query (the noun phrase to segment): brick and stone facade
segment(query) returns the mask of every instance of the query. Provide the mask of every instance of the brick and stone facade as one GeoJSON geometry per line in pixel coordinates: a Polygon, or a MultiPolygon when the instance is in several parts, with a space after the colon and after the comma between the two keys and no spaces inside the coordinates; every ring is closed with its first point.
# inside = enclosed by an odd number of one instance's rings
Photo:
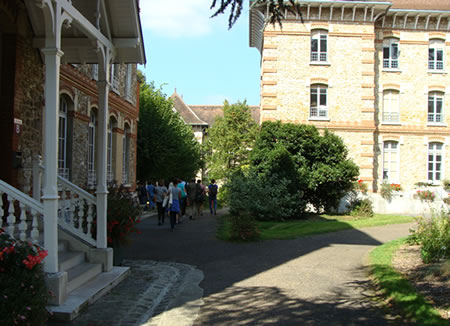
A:
{"type": "MultiPolygon", "coordinates": [[[[24,4],[20,1],[12,1],[0,0],[0,18],[7,22],[0,28],[1,88],[2,107],[0,111],[0,136],[2,143],[3,158],[0,162],[0,178],[29,194],[31,194],[33,158],[43,153],[44,66],[40,51],[33,44],[33,33],[24,4]]],[[[86,189],[94,189],[93,184],[88,184],[88,162],[89,124],[91,112],[98,112],[98,90],[96,80],[96,66],[88,64],[69,65],[65,63],[60,70],[60,95],[68,102],[66,143],[67,153],[66,158],[69,171],[69,179],[74,183],[86,189]]],[[[110,116],[114,123],[112,130],[113,145],[112,154],[112,173],[109,177],[123,184],[123,161],[129,161],[126,184],[134,190],[136,175],[136,141],[138,112],[138,87],[136,64],[114,64],[115,84],[110,87],[109,105],[110,116]],[[124,137],[129,138],[126,158],[123,154],[124,137]],[[124,130],[129,131],[125,136],[124,130]]],[[[99,161],[94,157],[94,162],[99,161]]]]}
{"type": "Polygon", "coordinates": [[[450,4],[439,3],[433,8],[424,7],[424,3],[419,1],[394,1],[376,1],[322,1],[314,2],[302,1],[302,18],[287,12],[287,19],[283,20],[282,27],[269,25],[262,30],[256,28],[264,19],[265,8],[253,8],[251,14],[251,45],[257,47],[262,54],[261,67],[261,122],[275,120],[316,125],[320,130],[328,129],[341,137],[349,149],[349,156],[360,166],[360,178],[369,183],[371,190],[377,191],[384,179],[391,183],[400,183],[404,189],[412,189],[417,182],[429,182],[440,184],[443,179],[450,177],[450,153],[449,149],[450,133],[450,77],[448,73],[450,69],[450,4]],[[432,61],[444,66],[430,66],[429,49],[433,48],[437,43],[439,51],[443,50],[443,60],[432,61]],[[438,112],[436,108],[436,101],[442,101],[443,112],[438,112]],[[427,103],[434,100],[431,109],[427,103]]]}

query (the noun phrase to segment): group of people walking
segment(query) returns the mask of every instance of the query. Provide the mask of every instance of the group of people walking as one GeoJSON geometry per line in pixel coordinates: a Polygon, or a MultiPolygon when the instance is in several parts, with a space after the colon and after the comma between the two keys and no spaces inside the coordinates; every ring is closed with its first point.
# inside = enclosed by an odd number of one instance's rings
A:
{"type": "Polygon", "coordinates": [[[189,219],[194,219],[198,216],[202,215],[204,202],[206,197],[208,198],[210,213],[216,215],[217,211],[217,199],[218,187],[213,178],[207,188],[201,181],[193,179],[188,183],[177,178],[166,186],[163,180],[158,181],[155,186],[151,181],[144,184],[138,184],[138,194],[141,205],[144,205],[144,209],[153,209],[156,207],[158,214],[158,225],[164,224],[167,213],[170,219],[171,232],[173,231],[176,224],[180,223],[182,217],[186,215],[186,210],[189,206],[189,219]]]}

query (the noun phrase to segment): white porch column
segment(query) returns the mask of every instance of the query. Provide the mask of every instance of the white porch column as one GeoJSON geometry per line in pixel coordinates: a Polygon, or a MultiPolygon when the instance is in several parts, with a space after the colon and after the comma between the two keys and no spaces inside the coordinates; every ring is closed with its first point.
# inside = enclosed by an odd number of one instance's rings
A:
{"type": "Polygon", "coordinates": [[[99,143],[98,158],[97,185],[96,198],[97,196],[97,248],[107,248],[107,242],[107,196],[108,192],[107,187],[107,135],[108,111],[108,107],[109,85],[106,78],[100,78],[99,74],[98,89],[99,98],[98,101],[99,105],[98,124],[99,136],[98,145],[99,143]]]}
{"type": "Polygon", "coordinates": [[[48,273],[58,273],[58,231],[57,226],[58,200],[57,175],[58,167],[57,163],[58,143],[59,95],[59,85],[60,63],[63,52],[57,48],[46,48],[41,50],[45,57],[45,99],[44,122],[44,164],[45,168],[44,177],[43,199],[44,213],[44,246],[48,251],[48,255],[45,260],[45,271],[48,273]]]}

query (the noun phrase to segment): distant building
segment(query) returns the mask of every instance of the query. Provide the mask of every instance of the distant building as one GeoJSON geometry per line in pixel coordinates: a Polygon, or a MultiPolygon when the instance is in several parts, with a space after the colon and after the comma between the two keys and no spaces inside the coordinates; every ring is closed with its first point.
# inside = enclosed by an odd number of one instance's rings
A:
{"type": "MultiPolygon", "coordinates": [[[[209,128],[213,126],[215,121],[218,117],[223,117],[223,105],[188,105],[184,102],[182,97],[175,91],[170,97],[173,101],[175,110],[179,113],[184,122],[188,125],[192,126],[195,136],[199,143],[203,143],[204,139],[207,134],[209,128]]],[[[260,110],[259,106],[249,106],[253,118],[258,124],[260,120],[260,110]]]]}

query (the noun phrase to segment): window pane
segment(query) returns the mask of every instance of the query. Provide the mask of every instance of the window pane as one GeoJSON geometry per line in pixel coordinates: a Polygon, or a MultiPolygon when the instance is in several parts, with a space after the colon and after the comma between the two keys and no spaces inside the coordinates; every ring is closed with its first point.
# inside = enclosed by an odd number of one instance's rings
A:
{"type": "Polygon", "coordinates": [[[317,52],[318,50],[318,40],[316,39],[312,39],[311,42],[311,51],[313,52],[317,52]]]}
{"type": "Polygon", "coordinates": [[[429,180],[433,180],[433,173],[431,172],[428,173],[428,178],[429,180]]]}
{"type": "Polygon", "coordinates": [[[321,51],[319,52],[327,52],[327,42],[326,37],[325,35],[325,39],[321,38],[320,45],[320,49],[321,51]]]}
{"type": "Polygon", "coordinates": [[[438,53],[436,53],[437,57],[437,60],[442,61],[443,59],[443,52],[444,51],[440,50],[435,51],[438,53]]]}
{"type": "Polygon", "coordinates": [[[434,99],[433,97],[429,97],[428,102],[428,112],[430,113],[434,113],[434,99]]]}
{"type": "Polygon", "coordinates": [[[398,59],[398,44],[392,44],[392,59],[398,59]]]}
{"type": "Polygon", "coordinates": [[[317,89],[311,89],[311,105],[312,107],[316,107],[317,105],[317,89]]]}
{"type": "Polygon", "coordinates": [[[441,113],[442,111],[442,98],[438,98],[436,101],[436,113],[441,113]]]}
{"type": "Polygon", "coordinates": [[[320,96],[320,105],[325,106],[327,105],[327,100],[326,91],[325,89],[321,89],[320,96]]]}
{"type": "Polygon", "coordinates": [[[389,59],[389,54],[390,50],[389,52],[389,47],[384,47],[383,50],[383,58],[385,59],[389,59]]]}
{"type": "Polygon", "coordinates": [[[434,49],[429,49],[429,59],[430,61],[434,61],[434,49]]]}

